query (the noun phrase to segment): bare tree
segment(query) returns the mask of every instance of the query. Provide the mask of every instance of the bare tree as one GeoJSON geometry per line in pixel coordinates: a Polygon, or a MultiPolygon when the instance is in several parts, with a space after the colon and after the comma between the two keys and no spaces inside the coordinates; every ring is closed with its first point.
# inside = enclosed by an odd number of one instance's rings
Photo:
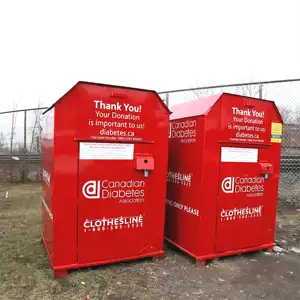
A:
{"type": "Polygon", "coordinates": [[[300,104],[297,104],[294,111],[294,118],[295,124],[296,124],[300,125],[300,104]]]}
{"type": "Polygon", "coordinates": [[[202,89],[194,90],[192,91],[194,98],[195,96],[197,100],[198,99],[202,97],[213,95],[215,93],[215,89],[207,88],[209,89],[202,89]]]}
{"type": "Polygon", "coordinates": [[[294,121],[293,113],[292,109],[286,105],[278,105],[278,108],[282,118],[283,122],[287,124],[294,123],[295,119],[294,121]]]}
{"type": "Polygon", "coordinates": [[[0,135],[0,152],[5,152],[6,145],[5,136],[3,132],[1,132],[0,135]]]}
{"type": "Polygon", "coordinates": [[[30,149],[30,153],[34,152],[36,153],[40,153],[41,140],[42,130],[42,112],[44,112],[40,109],[42,106],[40,100],[39,101],[37,107],[38,109],[34,111],[34,117],[33,124],[30,131],[31,131],[31,138],[30,149]]]}
{"type": "Polygon", "coordinates": [[[236,94],[256,98],[265,98],[264,94],[263,96],[262,94],[263,90],[263,86],[262,85],[252,84],[246,84],[248,85],[237,86],[236,89],[236,94]]]}
{"type": "Polygon", "coordinates": [[[191,99],[197,99],[205,96],[209,96],[214,94],[216,93],[229,92],[234,93],[240,95],[256,98],[259,98],[266,99],[267,94],[263,88],[263,85],[253,84],[245,84],[247,85],[243,85],[234,87],[227,87],[225,86],[221,88],[203,88],[192,90],[188,95],[186,92],[186,98],[191,99]]]}
{"type": "Polygon", "coordinates": [[[192,91],[185,92],[185,97],[187,101],[193,100],[208,96],[213,95],[215,93],[215,89],[211,88],[199,88],[201,89],[190,90],[192,91]]]}

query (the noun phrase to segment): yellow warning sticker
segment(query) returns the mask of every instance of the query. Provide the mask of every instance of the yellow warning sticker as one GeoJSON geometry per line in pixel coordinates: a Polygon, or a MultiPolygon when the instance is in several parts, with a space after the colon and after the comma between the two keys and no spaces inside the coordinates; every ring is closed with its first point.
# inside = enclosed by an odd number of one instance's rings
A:
{"type": "Polygon", "coordinates": [[[271,142],[274,143],[281,143],[282,141],[282,124],[280,123],[273,123],[272,121],[271,132],[271,142]]]}

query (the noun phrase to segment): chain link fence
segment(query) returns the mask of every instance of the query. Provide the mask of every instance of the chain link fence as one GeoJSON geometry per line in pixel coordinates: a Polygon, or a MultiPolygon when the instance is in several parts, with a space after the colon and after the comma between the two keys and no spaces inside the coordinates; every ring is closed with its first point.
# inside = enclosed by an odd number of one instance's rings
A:
{"type": "MultiPolygon", "coordinates": [[[[169,91],[159,93],[163,100],[170,106],[187,101],[195,100],[204,96],[225,92],[272,100],[276,103],[282,115],[284,123],[282,149],[280,182],[279,193],[279,203],[286,206],[295,207],[300,207],[300,79],[295,79],[291,80],[287,80],[263,82],[255,82],[238,84],[211,86],[169,91]]],[[[42,114],[46,107],[39,107],[34,109],[18,110],[14,107],[13,111],[0,113],[0,181],[21,182],[41,180],[41,149],[42,121],[43,117],[42,114]]]]}
{"type": "Polygon", "coordinates": [[[279,190],[279,204],[283,206],[296,207],[300,207],[300,79],[295,79],[291,80],[287,80],[263,82],[256,82],[214,86],[168,91],[159,94],[170,107],[173,105],[207,96],[224,92],[242,95],[256,98],[260,98],[274,101],[278,107],[284,121],[283,132],[281,163],[280,185],[279,190]]]}
{"type": "Polygon", "coordinates": [[[42,125],[42,114],[46,107],[37,107],[39,108],[20,110],[15,109],[12,111],[0,113],[0,181],[11,182],[41,181],[41,147],[42,125]]]}

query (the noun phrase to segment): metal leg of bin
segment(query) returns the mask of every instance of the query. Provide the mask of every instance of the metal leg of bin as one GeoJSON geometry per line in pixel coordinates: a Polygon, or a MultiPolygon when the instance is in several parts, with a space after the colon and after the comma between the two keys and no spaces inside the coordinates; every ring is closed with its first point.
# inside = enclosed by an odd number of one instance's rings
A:
{"type": "Polygon", "coordinates": [[[201,267],[204,267],[206,264],[206,260],[198,259],[196,259],[196,264],[201,267]]]}
{"type": "Polygon", "coordinates": [[[265,249],[265,251],[269,253],[273,253],[273,248],[269,248],[265,249]]]}
{"type": "Polygon", "coordinates": [[[54,277],[57,278],[66,277],[68,274],[68,270],[55,270],[53,271],[54,273],[54,277]]]}
{"type": "Polygon", "coordinates": [[[152,259],[153,262],[157,262],[160,258],[160,256],[153,256],[152,259]]]}

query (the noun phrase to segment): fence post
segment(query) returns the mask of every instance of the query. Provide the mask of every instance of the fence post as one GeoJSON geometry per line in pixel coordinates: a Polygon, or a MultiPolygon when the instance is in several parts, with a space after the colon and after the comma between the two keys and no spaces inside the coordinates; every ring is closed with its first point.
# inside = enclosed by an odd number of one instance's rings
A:
{"type": "Polygon", "coordinates": [[[26,167],[27,162],[26,158],[27,150],[27,112],[28,111],[24,110],[24,147],[24,153],[23,166],[23,170],[22,179],[23,183],[25,183],[27,179],[27,165],[26,167]]]}
{"type": "Polygon", "coordinates": [[[12,115],[12,124],[11,129],[10,146],[10,182],[13,182],[13,164],[12,160],[13,154],[13,145],[14,129],[14,112],[12,115]]]}
{"type": "Polygon", "coordinates": [[[169,106],[169,93],[167,93],[166,96],[166,104],[168,108],[169,106]]]}
{"type": "Polygon", "coordinates": [[[259,86],[259,98],[262,99],[263,99],[263,86],[261,83],[259,86]]]}

